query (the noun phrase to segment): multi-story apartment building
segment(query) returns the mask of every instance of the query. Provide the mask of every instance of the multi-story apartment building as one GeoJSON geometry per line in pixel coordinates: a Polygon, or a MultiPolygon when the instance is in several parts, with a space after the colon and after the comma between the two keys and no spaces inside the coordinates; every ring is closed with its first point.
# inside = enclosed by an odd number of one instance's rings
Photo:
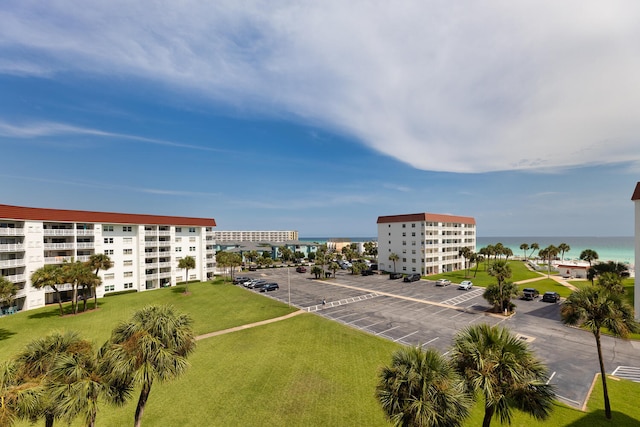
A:
{"type": "Polygon", "coordinates": [[[396,272],[419,273],[423,275],[434,274],[464,269],[464,259],[458,255],[461,247],[466,247],[475,252],[476,244],[476,223],[474,218],[468,217],[426,213],[419,213],[378,217],[378,262],[380,270],[394,271],[394,262],[388,259],[390,254],[396,254],[399,258],[395,263],[396,272]]]}
{"type": "MultiPolygon", "coordinates": [[[[33,309],[55,301],[52,289],[37,289],[31,286],[30,277],[33,272],[47,264],[58,264],[75,260],[86,261],[91,255],[101,253],[107,254],[113,262],[113,268],[99,272],[103,285],[97,288],[97,296],[102,297],[105,293],[132,289],[143,291],[170,285],[185,280],[185,271],[177,268],[179,260],[188,255],[196,259],[196,268],[189,271],[189,280],[203,280],[212,275],[215,268],[214,228],[216,224],[214,219],[118,213],[49,209],[0,205],[0,274],[17,285],[18,290],[15,303],[19,309],[33,309]]],[[[70,285],[62,285],[62,298],[69,298],[70,285]]]]}
{"type": "MultiPolygon", "coordinates": [[[[631,199],[634,203],[635,213],[635,261],[634,267],[636,272],[637,272],[640,265],[640,182],[637,182],[634,192],[632,195],[631,199]]],[[[638,285],[638,277],[637,273],[635,275],[636,284],[634,287],[634,311],[636,320],[640,320],[640,285],[638,285]]]]}
{"type": "Polygon", "coordinates": [[[216,230],[214,233],[214,239],[218,242],[277,242],[298,241],[298,231],[230,231],[216,230]]]}

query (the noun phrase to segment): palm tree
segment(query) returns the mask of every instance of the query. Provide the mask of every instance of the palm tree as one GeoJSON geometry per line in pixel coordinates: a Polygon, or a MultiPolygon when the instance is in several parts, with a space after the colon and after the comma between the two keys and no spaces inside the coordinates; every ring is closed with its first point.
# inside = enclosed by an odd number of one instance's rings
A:
{"type": "Polygon", "coordinates": [[[0,276],[0,304],[5,302],[10,306],[12,305],[13,299],[17,293],[17,289],[14,283],[2,276],[0,276]]]}
{"type": "Polygon", "coordinates": [[[47,286],[53,289],[56,295],[56,298],[58,302],[61,316],[64,314],[62,304],[60,293],[56,286],[64,283],[62,276],[62,270],[60,265],[54,265],[45,265],[34,272],[31,276],[31,282],[33,287],[40,289],[47,286]]]}
{"type": "MultiPolygon", "coordinates": [[[[87,263],[87,264],[91,269],[95,270],[95,274],[97,277],[100,270],[108,270],[113,267],[113,263],[107,254],[100,253],[91,255],[87,263]]],[[[97,289],[98,283],[95,283],[93,290],[94,294],[94,309],[98,309],[97,294],[97,289]]]]}
{"type": "Polygon", "coordinates": [[[36,418],[40,404],[40,399],[41,388],[38,382],[23,383],[18,375],[18,365],[13,361],[5,361],[0,366],[0,426],[12,426],[18,419],[31,420],[36,418]]]}
{"type": "Polygon", "coordinates": [[[184,294],[188,293],[188,285],[189,277],[188,275],[189,269],[193,269],[196,267],[196,263],[194,258],[190,256],[186,256],[186,257],[179,260],[178,267],[180,269],[185,269],[185,289],[184,294]]]}
{"type": "Polygon", "coordinates": [[[549,245],[549,246],[539,251],[539,253],[540,257],[545,259],[547,260],[548,276],[549,278],[550,274],[550,267],[552,259],[556,257],[559,251],[559,249],[553,245],[549,245]]]}
{"type": "Polygon", "coordinates": [[[479,253],[472,253],[472,257],[470,261],[471,263],[475,263],[476,267],[474,273],[474,278],[476,277],[479,267],[480,263],[482,263],[485,259],[483,255],[479,253]]]}
{"type": "Polygon", "coordinates": [[[512,276],[512,271],[506,260],[496,260],[490,267],[487,272],[490,275],[496,278],[497,282],[496,288],[488,287],[485,291],[485,299],[495,305],[495,301],[499,300],[500,302],[501,311],[510,309],[510,301],[513,292],[512,287],[505,288],[505,281],[512,276]],[[494,297],[497,293],[498,298],[494,297]]]}
{"type": "Polygon", "coordinates": [[[462,247],[459,251],[458,255],[462,257],[463,257],[464,261],[465,277],[468,277],[467,264],[467,260],[472,252],[470,248],[468,247],[462,247]]]}
{"type": "Polygon", "coordinates": [[[561,259],[563,263],[564,261],[564,255],[565,253],[570,251],[570,247],[569,245],[565,243],[560,243],[562,244],[559,244],[557,249],[559,250],[561,254],[561,259]]]}
{"type": "Polygon", "coordinates": [[[77,314],[78,308],[78,291],[81,287],[85,288],[88,287],[95,286],[96,282],[96,276],[87,264],[79,261],[62,263],[62,279],[64,283],[70,283],[73,291],[72,302],[72,310],[74,314],[77,314]]]}
{"type": "Polygon", "coordinates": [[[601,287],[606,289],[612,293],[621,295],[625,294],[625,289],[623,285],[623,281],[621,276],[613,272],[605,272],[598,276],[597,285],[601,287]]]}
{"type": "Polygon", "coordinates": [[[471,402],[470,394],[466,393],[463,382],[447,360],[434,349],[423,351],[421,346],[399,349],[393,354],[391,366],[383,366],[380,372],[378,384],[376,388],[376,396],[389,420],[396,426],[452,427],[460,426],[469,413],[471,402]]]}
{"type": "Polygon", "coordinates": [[[533,255],[535,251],[540,249],[539,244],[536,242],[535,242],[530,245],[531,252],[530,256],[534,256],[533,255]]]}
{"type": "Polygon", "coordinates": [[[492,249],[488,247],[482,247],[478,252],[483,258],[486,264],[485,263],[485,268],[488,269],[488,265],[490,258],[492,254],[492,249]]]}
{"type": "Polygon", "coordinates": [[[613,293],[604,288],[591,286],[572,293],[561,306],[561,314],[563,322],[570,325],[579,325],[591,331],[595,338],[600,368],[601,379],[603,387],[606,419],[612,419],[611,410],[606,381],[606,376],[601,345],[601,329],[606,328],[608,332],[618,337],[627,338],[629,334],[640,329],[638,324],[634,320],[634,315],[632,307],[623,301],[620,294],[613,293]]]}
{"type": "Polygon", "coordinates": [[[256,261],[258,257],[259,256],[257,251],[255,250],[251,250],[245,253],[245,257],[249,262],[250,264],[256,261]]]}
{"type": "Polygon", "coordinates": [[[187,357],[195,348],[196,343],[192,325],[192,319],[186,315],[176,313],[172,306],[147,306],[134,313],[130,320],[119,324],[113,331],[109,340],[102,348],[101,354],[105,363],[104,368],[123,384],[130,384],[141,389],[135,414],[134,426],[139,427],[154,381],[162,382],[176,378],[185,372],[188,366],[187,357]]]}
{"type": "Polygon", "coordinates": [[[527,250],[529,249],[529,245],[527,243],[523,243],[520,245],[520,249],[523,250],[524,254],[524,259],[526,262],[527,258],[527,250]]]}
{"type": "Polygon", "coordinates": [[[597,252],[591,249],[586,249],[581,252],[581,253],[579,257],[580,260],[586,261],[588,262],[590,267],[592,266],[592,261],[598,260],[599,258],[597,252]]]}
{"type": "Polygon", "coordinates": [[[340,268],[339,264],[336,262],[331,262],[328,267],[331,272],[332,270],[335,279],[336,276],[336,273],[340,268]]]}
{"type": "Polygon", "coordinates": [[[507,247],[505,247],[502,249],[502,253],[505,257],[505,261],[508,261],[509,257],[513,256],[513,252],[511,248],[507,247]]]}
{"type": "Polygon", "coordinates": [[[394,274],[396,271],[396,261],[400,260],[399,259],[399,257],[397,254],[393,253],[390,253],[388,257],[389,261],[392,261],[394,266],[394,274]]]}
{"type": "Polygon", "coordinates": [[[505,328],[486,324],[471,325],[458,333],[454,339],[454,345],[451,355],[452,363],[465,382],[468,392],[481,394],[484,398],[485,415],[483,421],[483,427],[489,427],[492,417],[498,417],[500,422],[510,424],[513,410],[518,409],[540,420],[547,419],[552,409],[555,395],[553,386],[545,384],[547,377],[546,368],[528,347],[526,343],[516,337],[505,328]]]}
{"type": "Polygon", "coordinates": [[[310,273],[313,274],[314,274],[315,278],[318,279],[321,277],[324,271],[323,270],[320,266],[316,265],[315,265],[311,268],[310,273]]]}
{"type": "Polygon", "coordinates": [[[501,257],[504,253],[504,246],[502,243],[498,242],[493,246],[494,254],[494,260],[498,258],[499,256],[501,257]]]}
{"type": "Polygon", "coordinates": [[[15,359],[21,376],[21,381],[25,383],[40,383],[43,387],[38,396],[39,402],[36,415],[31,418],[45,418],[45,427],[52,427],[55,419],[69,414],[64,406],[58,405],[59,399],[53,394],[51,371],[61,356],[66,355],[74,356],[85,352],[91,349],[91,343],[80,338],[76,332],[59,333],[55,332],[47,336],[31,341],[15,359]]]}
{"type": "Polygon", "coordinates": [[[517,285],[511,282],[506,282],[500,285],[498,284],[489,284],[486,288],[482,295],[484,299],[494,306],[494,311],[507,312],[511,312],[515,306],[511,302],[512,298],[518,295],[519,289],[517,285]]]}

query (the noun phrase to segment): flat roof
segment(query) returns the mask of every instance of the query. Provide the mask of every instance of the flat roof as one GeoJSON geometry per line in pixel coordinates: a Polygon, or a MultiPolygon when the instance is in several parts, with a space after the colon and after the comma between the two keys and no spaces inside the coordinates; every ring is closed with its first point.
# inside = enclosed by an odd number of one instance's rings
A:
{"type": "Polygon", "coordinates": [[[21,220],[30,220],[52,222],[76,222],[117,224],[170,225],[216,227],[215,219],[211,218],[198,218],[174,216],[103,212],[39,208],[15,206],[0,204],[0,218],[4,219],[21,220]]]}
{"type": "Polygon", "coordinates": [[[424,213],[418,213],[414,214],[409,214],[385,216],[379,216],[377,222],[378,224],[383,223],[412,222],[428,221],[431,222],[443,222],[471,224],[476,224],[475,219],[472,217],[459,216],[442,214],[424,213]]]}

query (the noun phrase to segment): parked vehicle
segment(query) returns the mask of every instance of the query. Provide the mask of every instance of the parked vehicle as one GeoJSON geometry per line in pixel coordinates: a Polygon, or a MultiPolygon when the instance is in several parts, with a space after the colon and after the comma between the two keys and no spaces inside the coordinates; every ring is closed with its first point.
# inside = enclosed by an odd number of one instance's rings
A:
{"type": "Polygon", "coordinates": [[[537,289],[533,288],[525,288],[524,290],[523,288],[522,299],[525,300],[532,300],[539,297],[539,292],[537,289]]]}
{"type": "Polygon", "coordinates": [[[279,289],[279,285],[276,283],[266,283],[260,288],[260,292],[266,292],[279,289]]]}
{"type": "Polygon", "coordinates": [[[361,274],[364,276],[374,275],[372,274],[374,274],[372,269],[367,269],[363,270],[361,274]]]}
{"type": "Polygon", "coordinates": [[[233,283],[236,284],[243,284],[243,283],[251,280],[251,278],[247,277],[238,276],[233,279],[233,283]]]}
{"type": "Polygon", "coordinates": [[[390,273],[389,278],[393,280],[402,278],[403,276],[403,274],[401,273],[390,273]]]}
{"type": "Polygon", "coordinates": [[[250,265],[248,269],[250,271],[257,271],[257,266],[254,265],[250,265]]]}
{"type": "Polygon", "coordinates": [[[261,289],[269,283],[265,281],[262,281],[260,282],[255,283],[249,288],[254,289],[258,290],[261,289]]]}
{"type": "Polygon", "coordinates": [[[470,281],[466,280],[461,282],[458,288],[459,289],[465,290],[469,290],[473,287],[473,283],[470,281]]]}
{"type": "Polygon", "coordinates": [[[244,286],[248,288],[253,289],[265,284],[267,281],[263,279],[255,279],[245,283],[244,286]]]}
{"type": "Polygon", "coordinates": [[[403,281],[406,282],[411,282],[418,281],[421,279],[421,275],[417,273],[411,273],[413,274],[408,274],[408,275],[404,277],[403,281]]]}
{"type": "Polygon", "coordinates": [[[301,273],[306,273],[307,270],[306,267],[302,266],[298,266],[297,268],[296,266],[296,272],[301,273]]]}
{"type": "Polygon", "coordinates": [[[559,301],[560,300],[560,296],[558,293],[554,292],[545,292],[542,298],[543,303],[544,302],[551,302],[555,303],[559,301]]]}
{"type": "Polygon", "coordinates": [[[436,286],[447,286],[451,284],[451,281],[447,279],[438,279],[436,282],[436,286]]]}

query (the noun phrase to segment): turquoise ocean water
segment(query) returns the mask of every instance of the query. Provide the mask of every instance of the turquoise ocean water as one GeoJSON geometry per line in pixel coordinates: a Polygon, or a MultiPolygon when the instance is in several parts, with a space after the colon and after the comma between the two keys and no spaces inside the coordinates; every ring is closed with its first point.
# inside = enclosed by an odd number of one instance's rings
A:
{"type": "MultiPolygon", "coordinates": [[[[518,237],[477,237],[477,250],[490,244],[502,243],[505,247],[509,247],[517,257],[525,255],[519,246],[523,243],[530,245],[537,242],[541,249],[551,245],[557,246],[563,242],[570,246],[570,251],[564,254],[565,260],[571,260],[578,259],[581,252],[586,249],[591,249],[597,252],[601,261],[614,261],[628,263],[632,266],[635,262],[634,245],[634,237],[534,237],[530,236],[518,237]]],[[[303,241],[312,241],[321,243],[325,243],[329,239],[325,237],[311,237],[307,238],[299,238],[303,241]]],[[[376,241],[375,237],[368,238],[344,238],[349,239],[353,242],[376,241]]],[[[526,255],[530,256],[531,250],[529,250],[526,255]]]]}

